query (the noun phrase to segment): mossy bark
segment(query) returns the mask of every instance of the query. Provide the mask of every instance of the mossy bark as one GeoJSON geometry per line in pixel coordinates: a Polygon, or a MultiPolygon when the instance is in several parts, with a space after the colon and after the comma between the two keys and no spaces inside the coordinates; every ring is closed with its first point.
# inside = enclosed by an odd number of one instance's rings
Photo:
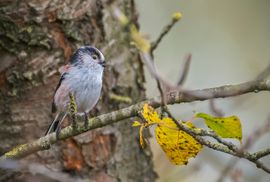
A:
{"type": "MultiPolygon", "coordinates": [[[[92,116],[118,109],[144,99],[144,78],[142,66],[137,50],[129,45],[127,32],[123,31],[118,22],[112,19],[105,0],[78,0],[73,1],[57,0],[28,0],[26,1],[4,1],[0,3],[0,126],[0,155],[17,145],[39,138],[43,135],[53,117],[50,112],[52,97],[59,78],[58,68],[67,63],[72,53],[78,46],[87,44],[94,45],[103,51],[110,66],[105,71],[103,91],[102,97],[95,109],[91,112],[92,116]]],[[[147,150],[141,150],[138,143],[138,131],[130,126],[132,118],[125,122],[121,122],[104,128],[89,132],[65,141],[60,141],[49,150],[32,155],[22,160],[30,164],[37,163],[45,166],[52,171],[57,171],[84,179],[90,179],[96,181],[154,181],[156,177],[151,159],[151,152],[147,150]]],[[[12,173],[5,171],[0,171],[0,180],[11,181],[25,181],[32,179],[47,181],[53,180],[48,176],[35,175],[29,171],[12,173]]],[[[116,0],[115,2],[128,16],[136,25],[137,22],[137,13],[133,0],[116,0]]]]}

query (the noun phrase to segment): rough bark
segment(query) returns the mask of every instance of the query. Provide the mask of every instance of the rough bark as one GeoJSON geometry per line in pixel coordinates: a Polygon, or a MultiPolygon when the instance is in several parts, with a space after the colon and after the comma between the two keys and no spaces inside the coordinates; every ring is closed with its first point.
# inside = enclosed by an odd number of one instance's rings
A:
{"type": "MultiPolygon", "coordinates": [[[[128,35],[122,29],[118,22],[113,20],[108,10],[106,0],[38,0],[16,1],[5,0],[0,2],[0,123],[0,155],[17,145],[38,138],[43,135],[53,117],[50,112],[53,93],[59,79],[58,68],[62,65],[66,64],[74,49],[80,45],[90,44],[102,49],[110,65],[105,72],[103,91],[101,99],[91,115],[95,115],[118,109],[144,99],[144,78],[142,64],[135,48],[129,46],[128,35]]],[[[96,181],[154,181],[156,177],[151,159],[151,152],[147,150],[141,150],[138,143],[138,132],[131,127],[130,118],[126,121],[83,134],[74,138],[59,142],[47,151],[39,152],[24,159],[28,164],[37,163],[42,164],[52,171],[60,171],[74,177],[96,181]]],[[[20,172],[12,173],[5,171],[0,171],[0,180],[7,181],[52,181],[48,176],[35,175],[30,172],[20,172]]],[[[133,0],[119,0],[115,2],[126,13],[131,20],[137,23],[137,14],[133,0]]]]}

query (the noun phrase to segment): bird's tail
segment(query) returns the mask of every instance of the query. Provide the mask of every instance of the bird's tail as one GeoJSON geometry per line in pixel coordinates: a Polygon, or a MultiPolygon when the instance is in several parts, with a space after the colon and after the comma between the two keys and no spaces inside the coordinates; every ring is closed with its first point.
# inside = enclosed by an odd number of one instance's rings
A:
{"type": "Polygon", "coordinates": [[[55,118],[51,123],[45,134],[45,136],[53,132],[57,132],[57,134],[60,130],[60,128],[61,124],[65,117],[67,113],[65,112],[61,112],[57,114],[55,118]]]}

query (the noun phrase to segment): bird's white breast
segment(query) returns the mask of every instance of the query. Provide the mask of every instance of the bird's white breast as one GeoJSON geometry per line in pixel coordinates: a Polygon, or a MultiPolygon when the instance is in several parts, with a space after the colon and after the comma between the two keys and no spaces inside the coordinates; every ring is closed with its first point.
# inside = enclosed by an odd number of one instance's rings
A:
{"type": "Polygon", "coordinates": [[[100,96],[102,85],[102,79],[103,69],[101,70],[91,69],[85,68],[81,68],[79,69],[73,69],[69,74],[67,77],[68,80],[70,80],[69,85],[71,91],[74,95],[76,100],[78,111],[79,112],[87,112],[87,113],[94,107],[98,100],[100,96]]]}

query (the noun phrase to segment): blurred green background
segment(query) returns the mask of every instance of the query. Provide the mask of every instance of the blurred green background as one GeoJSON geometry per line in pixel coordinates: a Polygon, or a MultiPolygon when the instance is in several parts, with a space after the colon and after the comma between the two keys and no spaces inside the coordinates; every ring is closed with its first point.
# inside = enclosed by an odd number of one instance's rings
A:
{"type": "MultiPolygon", "coordinates": [[[[174,12],[179,11],[183,13],[183,18],[164,39],[158,48],[155,53],[155,59],[158,69],[163,76],[172,81],[177,81],[182,64],[183,58],[186,53],[192,53],[192,61],[185,87],[189,89],[213,87],[228,84],[234,84],[252,80],[268,65],[270,58],[270,24],[269,20],[270,14],[270,0],[228,0],[224,1],[218,0],[173,0],[169,1],[161,0],[136,0],[139,11],[139,19],[142,33],[150,37],[151,40],[155,40],[164,26],[169,22],[171,17],[174,12]]],[[[233,157],[222,153],[210,150],[206,148],[194,159],[190,159],[188,166],[175,166],[170,163],[161,149],[152,138],[151,145],[154,152],[154,156],[155,168],[160,177],[158,182],[174,182],[182,181],[186,182],[197,181],[216,181],[224,168],[233,157]]],[[[264,92],[257,94],[249,94],[233,98],[216,100],[216,106],[220,109],[227,115],[236,115],[241,118],[243,130],[244,139],[251,134],[257,128],[263,125],[270,118],[269,93],[264,92]]],[[[242,181],[270,181],[269,175],[259,169],[253,164],[241,159],[234,169],[240,170],[240,176],[242,181]]],[[[208,101],[176,105],[171,107],[175,116],[184,120],[190,119],[196,111],[211,113],[208,101]]],[[[250,150],[254,151],[265,148],[270,146],[269,139],[269,135],[266,135],[256,142],[250,150]]],[[[147,91],[148,97],[159,94],[156,88],[155,82],[147,73],[147,91]]],[[[270,166],[270,161],[266,157],[263,161],[270,166]]],[[[224,181],[234,181],[230,177],[224,181]]]]}

